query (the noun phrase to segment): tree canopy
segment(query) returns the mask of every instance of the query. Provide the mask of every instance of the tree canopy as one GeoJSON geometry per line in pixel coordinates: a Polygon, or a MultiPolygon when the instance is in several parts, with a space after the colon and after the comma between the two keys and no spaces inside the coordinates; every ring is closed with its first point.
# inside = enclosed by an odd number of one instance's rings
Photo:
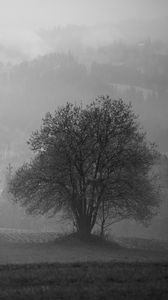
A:
{"type": "Polygon", "coordinates": [[[124,218],[132,218],[142,222],[151,218],[158,204],[155,189],[150,177],[150,170],[154,162],[156,155],[155,147],[147,141],[146,135],[141,128],[130,104],[125,103],[122,99],[113,100],[108,97],[99,97],[90,104],[86,106],[68,103],[64,106],[57,109],[54,114],[47,113],[43,120],[40,130],[33,132],[28,142],[35,155],[31,162],[25,164],[16,171],[9,184],[9,190],[13,195],[15,200],[25,207],[29,213],[42,214],[50,213],[54,215],[61,210],[74,221],[77,231],[83,236],[89,236],[97,221],[101,222],[102,230],[105,224],[124,218]]]}

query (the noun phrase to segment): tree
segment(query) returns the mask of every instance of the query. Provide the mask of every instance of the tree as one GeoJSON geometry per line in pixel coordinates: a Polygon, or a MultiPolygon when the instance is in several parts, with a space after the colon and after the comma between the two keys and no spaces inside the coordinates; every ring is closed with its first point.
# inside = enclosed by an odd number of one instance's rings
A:
{"type": "Polygon", "coordinates": [[[123,102],[123,100],[112,100],[108,97],[100,97],[85,107],[68,103],[64,106],[57,109],[54,114],[47,113],[44,119],[40,130],[33,132],[28,142],[35,155],[34,159],[17,170],[10,182],[9,190],[13,194],[15,201],[26,207],[29,213],[42,214],[50,213],[55,214],[61,210],[74,221],[77,231],[82,237],[86,237],[90,235],[97,221],[103,215],[103,229],[106,222],[122,218],[133,218],[141,221],[148,220],[153,214],[155,209],[158,205],[157,199],[153,185],[150,179],[149,172],[156,155],[155,147],[147,141],[146,136],[140,127],[131,105],[123,102]]]}

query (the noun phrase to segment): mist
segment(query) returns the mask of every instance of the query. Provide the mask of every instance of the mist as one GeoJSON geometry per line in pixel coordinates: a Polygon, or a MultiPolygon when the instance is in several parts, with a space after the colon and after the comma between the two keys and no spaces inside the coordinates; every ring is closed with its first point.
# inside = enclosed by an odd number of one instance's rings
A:
{"type": "Polygon", "coordinates": [[[70,2],[58,0],[41,0],[29,0],[31,1],[22,0],[8,1],[0,0],[0,57],[2,62],[18,62],[44,54],[48,52],[61,50],[65,51],[72,50],[75,46],[84,49],[90,47],[94,48],[100,46],[107,45],[116,40],[123,40],[127,42],[133,41],[137,42],[145,38],[151,37],[156,39],[167,40],[167,36],[165,30],[168,21],[165,14],[168,10],[168,5],[166,0],[158,1],[145,0],[141,1],[126,0],[128,2],[109,0],[102,1],[98,0],[85,1],[81,0],[73,0],[70,2]],[[53,28],[57,29],[55,33],[54,41],[50,41],[44,38],[44,35],[39,34],[39,30],[48,31],[50,36],[53,28]]]}
{"type": "Polygon", "coordinates": [[[168,165],[167,159],[168,147],[168,122],[167,118],[168,102],[168,38],[167,34],[168,22],[168,1],[136,0],[121,1],[105,0],[86,0],[59,1],[49,0],[26,0],[4,1],[0,0],[0,123],[1,127],[0,136],[0,188],[1,192],[0,203],[0,227],[33,230],[38,231],[42,229],[57,230],[70,225],[63,225],[54,219],[48,219],[43,216],[38,218],[26,215],[24,208],[14,205],[5,193],[8,166],[12,165],[14,169],[31,159],[31,152],[26,143],[32,131],[40,127],[42,118],[49,111],[53,112],[57,107],[66,103],[66,101],[88,103],[99,95],[109,95],[114,99],[122,98],[127,102],[131,101],[142,125],[151,141],[156,143],[160,152],[164,156],[162,162],[157,167],[161,181],[164,186],[164,196],[158,214],[147,228],[133,221],[125,221],[113,227],[111,233],[115,235],[167,239],[168,229],[167,223],[168,213],[168,187],[167,183],[168,165]]]}

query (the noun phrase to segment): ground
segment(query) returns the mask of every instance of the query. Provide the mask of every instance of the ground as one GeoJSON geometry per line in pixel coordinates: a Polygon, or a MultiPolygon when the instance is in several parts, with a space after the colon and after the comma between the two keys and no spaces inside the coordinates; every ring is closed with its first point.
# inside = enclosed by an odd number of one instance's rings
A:
{"type": "Polygon", "coordinates": [[[13,230],[0,230],[0,264],[38,263],[71,262],[79,261],[81,262],[92,261],[106,261],[146,262],[168,262],[168,242],[161,242],[153,240],[131,239],[117,238],[109,243],[105,244],[104,243],[98,244],[97,242],[87,243],[77,240],[73,235],[69,236],[60,237],[54,233],[51,232],[37,233],[26,232],[13,230]]]}
{"type": "Polygon", "coordinates": [[[114,262],[102,263],[98,262],[92,263],[91,262],[83,263],[69,263],[38,264],[16,265],[10,265],[0,266],[0,299],[5,300],[25,300],[58,299],[58,300],[62,299],[66,300],[70,299],[105,300],[111,299],[113,300],[117,299],[138,300],[148,299],[157,300],[168,299],[168,264],[164,263],[141,263],[135,262],[131,263],[125,262],[114,262]]]}
{"type": "Polygon", "coordinates": [[[111,242],[104,242],[97,240],[93,240],[86,242],[79,240],[74,236],[57,237],[52,233],[37,234],[32,233],[5,231],[0,231],[0,300],[22,300],[27,299],[31,300],[48,299],[96,299],[127,299],[131,300],[140,299],[168,299],[168,253],[167,242],[140,240],[119,239],[111,242]]]}

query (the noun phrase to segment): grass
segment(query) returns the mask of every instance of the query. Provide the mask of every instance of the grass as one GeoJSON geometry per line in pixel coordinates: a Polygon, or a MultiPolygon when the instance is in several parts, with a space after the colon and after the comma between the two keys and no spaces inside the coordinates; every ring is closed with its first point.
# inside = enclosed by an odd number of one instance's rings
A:
{"type": "Polygon", "coordinates": [[[29,300],[72,299],[103,300],[128,299],[126,300],[149,299],[168,299],[168,258],[167,243],[163,249],[163,244],[157,241],[151,242],[144,240],[132,240],[104,241],[94,236],[91,240],[85,241],[80,240],[73,234],[65,236],[58,236],[53,233],[34,233],[5,230],[0,232],[0,300],[29,300]]]}
{"type": "MultiPolygon", "coordinates": [[[[121,246],[121,241],[118,242],[114,241],[105,242],[99,239],[95,238],[87,242],[82,241],[76,238],[75,235],[61,236],[56,238],[56,234],[52,233],[45,233],[45,240],[43,233],[31,233],[4,231],[0,233],[0,264],[14,264],[37,263],[46,263],[65,262],[67,263],[79,261],[79,262],[96,261],[108,262],[109,261],[120,261],[134,262],[138,261],[143,262],[168,262],[168,251],[162,247],[158,246],[157,251],[154,247],[146,249],[136,248],[129,243],[129,247],[124,247],[126,240],[121,246]]],[[[144,243],[146,246],[146,240],[144,243]]]]}
{"type": "Polygon", "coordinates": [[[85,299],[89,300],[124,299],[132,300],[145,299],[168,299],[168,263],[163,264],[155,263],[121,263],[117,262],[99,263],[84,263],[76,262],[69,264],[62,264],[58,263],[52,264],[38,264],[16,265],[10,265],[0,266],[0,299],[5,300],[22,300],[27,299],[31,300],[50,299],[85,299]]]}
{"type": "Polygon", "coordinates": [[[26,230],[20,230],[12,229],[0,228],[0,243],[43,243],[52,241],[58,237],[58,233],[52,232],[33,232],[26,230]]]}

